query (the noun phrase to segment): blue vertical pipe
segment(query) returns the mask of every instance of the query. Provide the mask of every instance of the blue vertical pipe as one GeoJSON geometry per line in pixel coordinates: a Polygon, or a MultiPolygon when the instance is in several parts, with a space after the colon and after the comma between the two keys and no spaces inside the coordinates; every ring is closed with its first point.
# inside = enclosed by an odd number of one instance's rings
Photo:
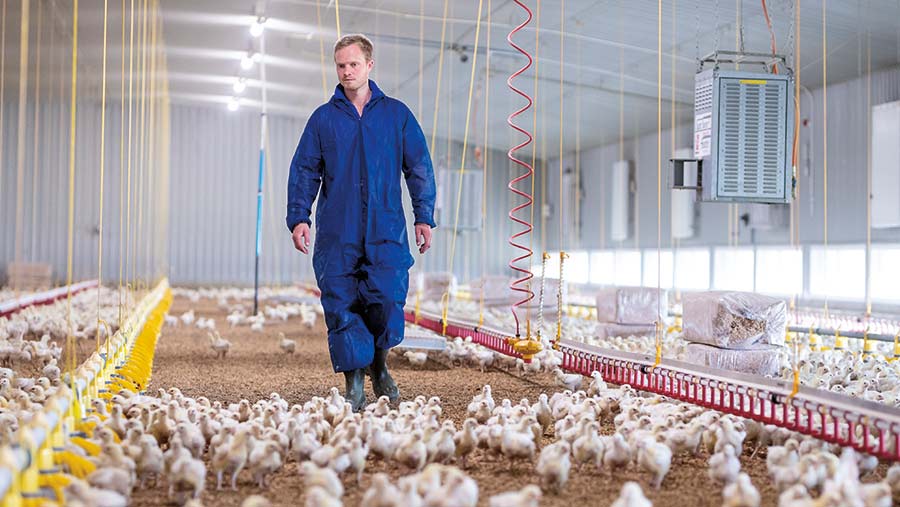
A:
{"type": "Polygon", "coordinates": [[[257,315],[258,311],[259,269],[259,263],[261,255],[262,213],[263,190],[265,159],[267,128],[267,99],[265,57],[266,59],[265,46],[265,31],[260,36],[260,69],[262,104],[260,119],[260,138],[259,157],[257,203],[256,238],[255,258],[254,281],[254,298],[253,315],[257,315]]]}

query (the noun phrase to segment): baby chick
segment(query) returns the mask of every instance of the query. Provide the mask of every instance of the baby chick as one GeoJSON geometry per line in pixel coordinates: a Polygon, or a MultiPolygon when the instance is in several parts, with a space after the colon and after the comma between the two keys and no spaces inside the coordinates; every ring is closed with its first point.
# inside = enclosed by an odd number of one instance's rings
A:
{"type": "Polygon", "coordinates": [[[708,472],[711,479],[722,483],[729,484],[736,480],[741,468],[740,462],[735,455],[735,450],[730,444],[726,444],[720,453],[715,454],[709,458],[709,468],[708,472]]]}
{"type": "Polygon", "coordinates": [[[299,469],[300,474],[304,481],[304,485],[308,489],[315,487],[321,488],[334,498],[341,498],[344,493],[344,489],[343,485],[335,472],[328,468],[321,468],[308,461],[300,464],[299,469]]]}
{"type": "Polygon", "coordinates": [[[538,507],[542,494],[541,489],[535,485],[528,485],[518,491],[503,493],[490,497],[489,504],[490,507],[538,507]]]}
{"type": "Polygon", "coordinates": [[[371,486],[364,494],[359,507],[392,507],[398,504],[395,503],[401,492],[391,483],[388,475],[384,473],[378,473],[373,477],[371,486]]]}
{"type": "Polygon", "coordinates": [[[652,503],[645,497],[639,484],[630,480],[624,484],[619,496],[611,506],[612,507],[652,507],[652,503]]]}
{"type": "Polygon", "coordinates": [[[281,448],[277,442],[271,441],[266,441],[255,445],[249,455],[248,462],[248,466],[256,483],[261,488],[267,488],[267,477],[281,468],[282,464],[281,448]]]}
{"type": "Polygon", "coordinates": [[[571,466],[570,457],[570,444],[563,440],[561,440],[544,448],[540,454],[535,470],[541,478],[542,487],[551,489],[558,494],[568,481],[571,466]]]}
{"type": "Polygon", "coordinates": [[[724,497],[723,507],[760,507],[760,494],[753,485],[748,474],[741,472],[738,475],[736,480],[725,487],[723,491],[723,499],[724,497]]]}
{"type": "Polygon", "coordinates": [[[279,332],[279,346],[282,351],[287,354],[292,354],[295,352],[296,344],[296,340],[287,339],[283,332],[279,332]]]}
{"type": "Polygon", "coordinates": [[[672,452],[668,447],[661,443],[648,439],[638,440],[637,463],[646,470],[650,472],[654,475],[653,485],[658,490],[671,465],[672,452]]]}
{"type": "Polygon", "coordinates": [[[232,344],[227,340],[223,339],[216,330],[207,333],[210,343],[210,347],[216,354],[217,358],[224,359],[232,344]]]}

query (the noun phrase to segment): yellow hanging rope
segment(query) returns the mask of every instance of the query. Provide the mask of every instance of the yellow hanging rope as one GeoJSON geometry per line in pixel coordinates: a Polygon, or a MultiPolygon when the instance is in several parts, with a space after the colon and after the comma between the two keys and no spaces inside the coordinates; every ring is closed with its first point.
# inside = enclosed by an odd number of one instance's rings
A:
{"type": "MultiPolygon", "coordinates": [[[[871,198],[873,190],[872,187],[872,171],[871,154],[872,144],[867,142],[867,183],[866,206],[866,245],[867,267],[871,269],[872,229],[872,217],[871,198]]],[[[870,118],[871,110],[871,29],[867,28],[867,70],[866,101],[867,105],[866,109],[867,113],[866,130],[867,132],[866,139],[869,139],[871,135],[871,122],[870,118]]],[[[867,279],[866,284],[866,322],[868,322],[872,312],[871,281],[871,273],[867,271],[866,274],[867,279]]]]}
{"type": "Polygon", "coordinates": [[[77,364],[77,352],[71,317],[71,294],[73,254],[75,179],[76,129],[76,113],[78,53],[78,0],[73,0],[72,64],[71,77],[70,119],[68,176],[68,220],[67,243],[67,272],[66,276],[67,294],[66,308],[68,364],[67,368],[72,389],[74,389],[75,371],[77,364]]]}
{"type": "Polygon", "coordinates": [[[100,157],[99,170],[100,174],[99,193],[98,251],[98,268],[97,313],[96,350],[100,350],[101,342],[100,334],[101,308],[102,269],[103,249],[103,217],[105,162],[105,137],[106,115],[106,102],[107,50],[108,4],[108,0],[104,0],[103,23],[102,65],[101,76],[101,116],[100,139],[100,157]]]}
{"type": "Polygon", "coordinates": [[[661,149],[662,131],[661,103],[662,91],[662,52],[661,48],[662,42],[662,0],[658,0],[658,25],[657,72],[658,77],[657,82],[657,273],[657,303],[658,309],[656,327],[656,355],[654,367],[658,366],[662,357],[662,310],[661,305],[662,301],[661,293],[661,177],[662,153],[661,149]]]}
{"type": "Polygon", "coordinates": [[[125,252],[124,233],[124,215],[122,208],[125,201],[125,96],[125,68],[126,26],[125,21],[126,5],[125,0],[121,0],[121,10],[122,14],[121,25],[121,40],[122,48],[120,60],[121,61],[120,106],[119,165],[119,239],[118,266],[118,284],[117,291],[118,300],[117,327],[121,328],[123,322],[123,260],[125,252]]]}
{"type": "Polygon", "coordinates": [[[325,58],[324,41],[321,35],[322,31],[321,10],[321,0],[316,0],[317,31],[317,34],[319,39],[320,57],[321,77],[323,96],[323,102],[328,102],[328,90],[326,74],[325,58]]]}
{"type": "Polygon", "coordinates": [[[15,222],[14,261],[22,261],[22,252],[24,232],[24,174],[26,154],[26,138],[25,134],[26,130],[28,69],[30,13],[30,0],[22,0],[21,5],[21,20],[19,62],[19,69],[23,69],[20,73],[19,79],[18,112],[17,132],[24,134],[17,137],[16,160],[16,201],[15,222]]]}
{"type": "MultiPolygon", "coordinates": [[[[827,113],[827,35],[826,7],[827,0],[823,0],[822,5],[822,25],[823,83],[822,87],[823,95],[823,205],[823,238],[826,280],[828,269],[828,158],[828,142],[827,134],[828,130],[827,113]]],[[[828,290],[825,294],[824,307],[825,318],[827,319],[829,315],[828,306],[828,290]]]]}
{"type": "Polygon", "coordinates": [[[127,152],[126,205],[126,250],[127,254],[125,259],[126,267],[126,287],[131,291],[133,287],[134,271],[134,264],[128,262],[132,256],[132,221],[131,217],[132,211],[132,200],[133,188],[132,184],[133,166],[134,95],[134,31],[135,25],[134,21],[135,15],[134,6],[135,0],[130,0],[129,58],[128,85],[128,129],[127,138],[128,148],[127,152]]]}
{"type": "MultiPolygon", "coordinates": [[[[140,131],[138,183],[138,218],[135,240],[135,263],[140,259],[140,248],[146,241],[144,226],[144,213],[146,194],[145,188],[147,171],[146,160],[147,121],[146,112],[147,84],[147,63],[148,49],[147,45],[148,7],[148,0],[142,0],[142,8],[143,14],[141,35],[140,92],[140,131]]],[[[139,275],[136,271],[139,290],[146,287],[146,272],[136,263],[139,275]]],[[[138,293],[143,297],[143,292],[138,293]]]]}
{"type": "Polygon", "coordinates": [[[342,37],[341,32],[340,13],[340,9],[339,0],[335,0],[335,14],[336,26],[337,34],[339,39],[342,37]]]}
{"type": "MultiPolygon", "coordinates": [[[[40,167],[39,163],[40,159],[39,145],[40,133],[41,91],[40,85],[41,81],[41,55],[43,32],[42,28],[43,8],[43,3],[38,2],[37,29],[36,38],[37,44],[35,74],[35,101],[33,121],[33,130],[34,134],[32,160],[32,182],[31,215],[30,225],[31,229],[31,244],[29,255],[31,262],[36,262],[37,240],[39,228],[36,221],[37,202],[40,167]]],[[[51,34],[56,31],[52,29],[51,34]]]]}
{"type": "MultiPolygon", "coordinates": [[[[434,150],[436,138],[440,100],[440,95],[446,35],[446,30],[449,0],[444,0],[439,56],[433,112],[433,119],[431,135],[431,139],[429,145],[429,149],[434,150]]],[[[421,300],[421,286],[417,283],[415,306],[415,321],[418,322],[419,311],[421,300]]],[[[423,69],[420,67],[420,79],[423,79],[423,69]]],[[[443,319],[446,324],[446,314],[443,319]]]]}
{"type": "Polygon", "coordinates": [[[434,150],[437,129],[438,115],[440,102],[439,100],[440,96],[444,57],[446,34],[447,17],[449,0],[444,0],[443,15],[441,33],[441,39],[437,74],[435,98],[433,113],[433,122],[431,140],[429,147],[434,150]]]}
{"type": "Polygon", "coordinates": [[[564,228],[563,214],[562,210],[564,205],[563,194],[563,178],[564,174],[563,163],[564,119],[564,72],[565,0],[561,0],[560,7],[560,38],[559,59],[560,63],[559,80],[559,141],[558,146],[559,168],[559,231],[559,276],[557,290],[557,316],[555,340],[553,344],[553,349],[558,349],[562,334],[563,286],[564,288],[563,265],[566,257],[563,232],[564,228]]]}
{"type": "MultiPolygon", "coordinates": [[[[5,104],[5,74],[6,22],[7,0],[2,0],[2,14],[0,14],[0,43],[0,160],[3,160],[3,147],[5,118],[4,114],[5,104]]],[[[3,178],[0,178],[0,189],[2,189],[2,184],[3,178]]]]}
{"type": "MultiPolygon", "coordinates": [[[[455,254],[459,216],[459,212],[461,205],[461,199],[468,146],[468,138],[470,123],[471,110],[475,79],[477,71],[477,63],[481,24],[483,0],[479,0],[476,22],[475,42],[474,46],[468,95],[465,122],[463,142],[457,190],[454,223],[452,231],[450,254],[448,258],[448,273],[453,273],[453,263],[455,254]]],[[[446,315],[448,311],[449,299],[449,287],[448,290],[448,297],[444,299],[444,320],[446,324],[446,315]]]]}
{"type": "MultiPolygon", "coordinates": [[[[531,166],[534,171],[537,151],[536,153],[537,144],[536,139],[538,135],[537,126],[538,101],[540,66],[540,37],[541,15],[541,1],[537,0],[536,4],[535,23],[535,53],[533,59],[535,69],[533,82],[532,111],[533,121],[532,132],[535,139],[532,143],[531,166]]],[[[525,314],[526,328],[530,331],[530,316],[531,309],[530,305],[525,307],[525,314]]],[[[535,207],[533,205],[529,207],[529,222],[533,228],[535,207]]],[[[530,181],[530,194],[533,201],[535,193],[535,179],[533,175],[530,181]]],[[[533,252],[534,240],[535,234],[529,234],[529,250],[533,252]]],[[[526,289],[531,291],[533,278],[526,281],[526,289]]],[[[536,333],[539,338],[541,331],[539,328],[536,333]]],[[[530,337],[530,332],[525,335],[530,337]]]]}
{"type": "Polygon", "coordinates": [[[487,249],[487,196],[489,163],[491,158],[489,144],[489,126],[490,108],[490,79],[491,31],[491,23],[492,1],[488,0],[487,13],[486,56],[485,83],[484,127],[483,148],[482,154],[484,162],[482,178],[482,196],[481,209],[482,213],[481,274],[482,281],[478,325],[482,326],[484,322],[484,309],[487,271],[486,267],[487,249]]]}

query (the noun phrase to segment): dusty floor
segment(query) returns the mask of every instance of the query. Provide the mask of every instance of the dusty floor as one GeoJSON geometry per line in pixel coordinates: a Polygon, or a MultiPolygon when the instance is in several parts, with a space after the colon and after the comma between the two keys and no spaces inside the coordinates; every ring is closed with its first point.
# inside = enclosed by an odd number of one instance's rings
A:
{"type": "MultiPolygon", "coordinates": [[[[252,332],[247,326],[231,329],[224,318],[227,313],[217,308],[215,301],[205,300],[193,303],[177,297],[169,313],[178,315],[194,307],[198,317],[215,317],[222,336],[233,343],[226,360],[218,360],[208,347],[206,333],[194,327],[165,327],[158,346],[151,388],[179,387],[186,395],[233,403],[247,397],[251,402],[277,391],[291,403],[302,403],[314,395],[325,395],[332,386],[343,388],[343,377],[332,373],[328,356],[324,325],[320,318],[312,330],[303,329],[298,319],[278,324],[267,324],[263,333],[252,332]],[[298,352],[292,356],[283,354],[276,344],[278,330],[298,341],[298,352]]],[[[698,458],[677,457],[659,492],[649,488],[649,474],[632,468],[618,471],[612,476],[588,467],[581,471],[572,470],[570,481],[560,495],[545,495],[541,506],[610,506],[626,480],[638,481],[656,507],[718,507],[722,505],[721,487],[712,483],[707,475],[706,456],[698,458]]],[[[515,402],[524,397],[535,400],[541,392],[552,393],[559,390],[548,376],[524,379],[499,370],[483,373],[467,368],[449,368],[432,360],[418,370],[400,358],[392,356],[392,372],[406,398],[420,395],[441,397],[445,415],[460,425],[471,397],[486,383],[492,384],[495,399],[509,398],[515,402]]],[[[303,487],[297,473],[297,465],[291,461],[275,476],[268,491],[262,491],[253,484],[247,472],[239,478],[239,492],[215,492],[213,476],[208,479],[203,501],[206,506],[238,506],[246,495],[261,493],[278,506],[302,506],[303,487]]],[[[530,465],[519,465],[512,470],[506,462],[476,451],[467,471],[480,485],[480,505],[487,506],[490,495],[519,488],[528,483],[538,483],[530,465]]],[[[395,478],[410,472],[396,466],[370,460],[361,485],[357,486],[352,479],[346,479],[344,505],[357,506],[374,472],[387,471],[395,478]]],[[[751,459],[746,452],[742,459],[743,467],[761,493],[764,506],[775,506],[775,491],[766,473],[764,455],[751,459]]],[[[167,505],[164,490],[157,488],[134,493],[132,505],[137,507],[167,505]]]]}

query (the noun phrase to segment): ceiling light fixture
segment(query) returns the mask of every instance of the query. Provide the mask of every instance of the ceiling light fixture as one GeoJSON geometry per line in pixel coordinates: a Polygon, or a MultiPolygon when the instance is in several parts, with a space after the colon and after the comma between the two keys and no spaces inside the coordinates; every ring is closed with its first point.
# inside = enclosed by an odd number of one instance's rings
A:
{"type": "Polygon", "coordinates": [[[254,59],[249,53],[243,56],[242,56],[240,65],[243,70],[249,70],[253,67],[254,59]]]}
{"type": "Polygon", "coordinates": [[[233,97],[229,100],[228,105],[228,110],[233,112],[238,110],[239,106],[239,102],[237,98],[233,97]]]}
{"type": "Polygon", "coordinates": [[[240,94],[243,93],[246,88],[246,82],[245,78],[239,78],[238,80],[234,82],[233,87],[233,89],[236,94],[240,94]]]}
{"type": "Polygon", "coordinates": [[[266,21],[265,17],[259,16],[250,27],[250,33],[253,37],[257,37],[257,38],[261,36],[264,30],[264,26],[266,21]]]}

